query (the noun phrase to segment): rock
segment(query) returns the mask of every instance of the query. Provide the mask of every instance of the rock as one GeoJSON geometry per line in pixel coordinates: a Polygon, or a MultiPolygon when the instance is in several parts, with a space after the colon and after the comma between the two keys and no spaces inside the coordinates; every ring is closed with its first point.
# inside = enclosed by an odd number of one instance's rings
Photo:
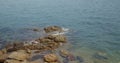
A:
{"type": "Polygon", "coordinates": [[[80,63],[85,61],[84,60],[82,57],[78,56],[76,58],[80,63]]]}
{"type": "Polygon", "coordinates": [[[13,45],[14,49],[18,50],[23,49],[24,45],[24,43],[20,42],[14,42],[13,45]]]}
{"type": "Polygon", "coordinates": [[[67,57],[70,53],[66,50],[60,50],[60,55],[64,57],[67,57]]]}
{"type": "Polygon", "coordinates": [[[44,42],[53,42],[53,40],[45,38],[42,38],[38,40],[43,43],[44,42]]]}
{"type": "MultiPolygon", "coordinates": [[[[60,50],[60,54],[64,59],[65,57],[65,60],[70,61],[74,61],[76,59],[75,56],[68,51],[66,50],[60,50]]],[[[65,62],[67,61],[63,61],[65,62]]]]}
{"type": "Polygon", "coordinates": [[[48,62],[51,63],[60,63],[58,62],[48,62]]]}
{"type": "Polygon", "coordinates": [[[38,28],[25,28],[25,30],[36,31],[34,32],[39,32],[41,30],[38,28]]]}
{"type": "Polygon", "coordinates": [[[6,47],[7,52],[12,52],[18,50],[23,49],[24,45],[24,43],[20,42],[15,42],[11,44],[7,44],[6,47]]]}
{"type": "Polygon", "coordinates": [[[52,40],[55,42],[64,42],[62,43],[67,42],[67,40],[65,36],[63,35],[48,35],[48,36],[44,38],[52,40]]]}
{"type": "Polygon", "coordinates": [[[29,58],[29,55],[26,53],[22,51],[21,52],[19,51],[17,52],[13,52],[7,57],[11,59],[21,60],[25,60],[29,58]]]}
{"type": "Polygon", "coordinates": [[[40,31],[38,28],[35,28],[31,30],[38,32],[39,31],[40,31]]]}
{"type": "Polygon", "coordinates": [[[44,27],[44,31],[47,33],[48,33],[52,32],[57,31],[61,32],[62,30],[62,28],[58,26],[50,26],[45,28],[44,27]]]}
{"type": "Polygon", "coordinates": [[[0,56],[4,54],[3,53],[0,49],[0,56]]]}
{"type": "Polygon", "coordinates": [[[22,63],[20,61],[12,59],[8,60],[7,60],[3,63],[22,63]]]}
{"type": "Polygon", "coordinates": [[[31,63],[29,61],[25,60],[23,61],[20,62],[22,63],[31,63]]]}
{"type": "Polygon", "coordinates": [[[101,52],[97,52],[99,53],[95,53],[93,56],[93,58],[95,58],[101,60],[107,60],[109,58],[105,56],[107,55],[106,54],[101,52]]]}
{"type": "Polygon", "coordinates": [[[33,52],[29,49],[28,49],[25,51],[29,54],[31,54],[33,52]]]}
{"type": "Polygon", "coordinates": [[[66,59],[63,59],[63,63],[68,63],[70,62],[66,59]]]}
{"type": "Polygon", "coordinates": [[[7,49],[5,48],[0,51],[4,52],[2,53],[5,54],[7,53],[7,49]]]}
{"type": "Polygon", "coordinates": [[[2,54],[4,55],[0,55],[0,63],[4,62],[7,58],[8,55],[6,54],[2,54]]]}
{"type": "Polygon", "coordinates": [[[57,35],[56,37],[55,35],[54,41],[57,42],[66,42],[67,40],[65,36],[61,35],[57,35]]]}
{"type": "Polygon", "coordinates": [[[68,55],[67,59],[70,61],[75,61],[76,59],[74,55],[70,54],[71,55],[68,55]]]}
{"type": "Polygon", "coordinates": [[[58,58],[55,54],[48,54],[44,56],[44,60],[47,62],[57,62],[58,58]]]}

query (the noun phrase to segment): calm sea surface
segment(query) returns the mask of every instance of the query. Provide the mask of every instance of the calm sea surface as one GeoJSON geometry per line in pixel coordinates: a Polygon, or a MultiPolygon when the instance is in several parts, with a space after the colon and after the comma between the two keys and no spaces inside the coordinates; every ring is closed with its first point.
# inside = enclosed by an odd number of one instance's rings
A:
{"type": "Polygon", "coordinates": [[[69,42],[73,45],[70,48],[72,52],[73,50],[75,54],[83,57],[89,63],[120,63],[120,0],[0,0],[0,48],[4,46],[4,44],[8,43],[9,42],[23,40],[30,40],[34,38],[38,37],[42,34],[38,33],[36,33],[29,31],[25,30],[25,28],[42,28],[51,25],[57,25],[70,29],[70,30],[67,34],[69,42]],[[100,52],[108,58],[106,60],[103,56],[99,56],[99,54],[97,58],[94,54],[98,53],[96,52],[100,52]]]}

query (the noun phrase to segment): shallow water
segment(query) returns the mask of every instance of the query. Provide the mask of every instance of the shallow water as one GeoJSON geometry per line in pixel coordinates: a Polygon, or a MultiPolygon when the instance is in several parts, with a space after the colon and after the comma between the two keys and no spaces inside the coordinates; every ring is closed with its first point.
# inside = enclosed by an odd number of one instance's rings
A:
{"type": "Polygon", "coordinates": [[[120,18],[120,0],[51,0],[53,1],[49,0],[0,0],[0,45],[1,43],[0,47],[4,46],[5,43],[14,41],[18,41],[31,40],[40,36],[42,36],[42,34],[38,32],[29,31],[24,28],[42,28],[51,25],[58,25],[70,29],[69,33],[67,33],[67,35],[69,39],[69,41],[72,45],[70,48],[71,51],[75,51],[74,53],[77,55],[82,56],[90,63],[120,63],[120,18]],[[99,51],[105,52],[108,58],[107,60],[101,60],[94,58],[93,57],[94,54],[99,51]]]}

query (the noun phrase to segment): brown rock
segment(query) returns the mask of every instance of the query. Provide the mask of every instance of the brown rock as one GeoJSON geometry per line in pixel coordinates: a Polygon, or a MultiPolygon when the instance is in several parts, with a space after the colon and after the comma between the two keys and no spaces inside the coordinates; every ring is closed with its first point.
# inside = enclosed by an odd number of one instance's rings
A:
{"type": "Polygon", "coordinates": [[[5,48],[0,51],[4,52],[2,53],[5,54],[7,53],[7,49],[5,48]]]}
{"type": "Polygon", "coordinates": [[[39,41],[43,43],[44,42],[54,42],[51,40],[46,38],[42,38],[38,40],[41,40],[39,41]]]}
{"type": "Polygon", "coordinates": [[[44,31],[47,33],[48,33],[52,32],[57,31],[61,32],[62,30],[62,28],[58,26],[50,26],[45,28],[44,27],[44,31]]]}
{"type": "Polygon", "coordinates": [[[0,49],[0,56],[4,54],[3,53],[0,49]]]}
{"type": "Polygon", "coordinates": [[[25,60],[29,58],[29,55],[26,53],[22,51],[17,51],[19,52],[13,52],[7,57],[11,59],[21,60],[25,60]]]}
{"type": "Polygon", "coordinates": [[[34,28],[33,31],[37,31],[35,32],[41,31],[37,28],[34,28]]]}
{"type": "Polygon", "coordinates": [[[44,60],[47,62],[55,62],[59,59],[58,58],[55,54],[48,54],[44,56],[44,60]]]}
{"type": "Polygon", "coordinates": [[[48,62],[51,63],[60,63],[58,62],[48,62]]]}
{"type": "Polygon", "coordinates": [[[66,42],[67,40],[65,36],[63,35],[49,35],[46,37],[45,38],[52,40],[56,42],[66,42]]]}
{"type": "Polygon", "coordinates": [[[60,50],[60,55],[64,57],[67,57],[70,53],[66,50],[60,50]]]}
{"type": "Polygon", "coordinates": [[[3,63],[21,63],[21,62],[17,60],[11,59],[12,60],[7,60],[3,63]]]}
{"type": "Polygon", "coordinates": [[[6,54],[4,54],[0,56],[0,61],[1,63],[5,61],[6,60],[8,55],[6,54]]]}
{"type": "Polygon", "coordinates": [[[67,40],[65,36],[61,35],[57,35],[57,37],[56,35],[54,41],[57,42],[66,42],[67,40]]]}

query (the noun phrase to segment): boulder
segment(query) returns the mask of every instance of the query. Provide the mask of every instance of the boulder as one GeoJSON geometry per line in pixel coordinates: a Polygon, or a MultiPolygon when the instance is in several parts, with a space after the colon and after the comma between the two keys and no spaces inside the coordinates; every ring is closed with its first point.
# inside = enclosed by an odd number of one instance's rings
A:
{"type": "Polygon", "coordinates": [[[67,40],[65,36],[63,35],[57,35],[56,37],[55,35],[54,41],[57,42],[66,42],[67,40]]]}
{"type": "Polygon", "coordinates": [[[58,26],[50,26],[45,28],[44,27],[44,31],[47,33],[48,33],[52,32],[57,31],[61,32],[62,30],[62,28],[58,26]]]}
{"type": "Polygon", "coordinates": [[[67,38],[63,35],[48,35],[48,36],[44,38],[52,40],[55,42],[66,42],[67,40],[67,38]]]}
{"type": "Polygon", "coordinates": [[[7,57],[11,59],[21,60],[25,60],[29,58],[29,55],[23,51],[16,51],[18,52],[13,52],[7,57]]]}
{"type": "Polygon", "coordinates": [[[48,54],[44,56],[44,60],[47,62],[57,62],[58,58],[55,54],[48,54]]]}

